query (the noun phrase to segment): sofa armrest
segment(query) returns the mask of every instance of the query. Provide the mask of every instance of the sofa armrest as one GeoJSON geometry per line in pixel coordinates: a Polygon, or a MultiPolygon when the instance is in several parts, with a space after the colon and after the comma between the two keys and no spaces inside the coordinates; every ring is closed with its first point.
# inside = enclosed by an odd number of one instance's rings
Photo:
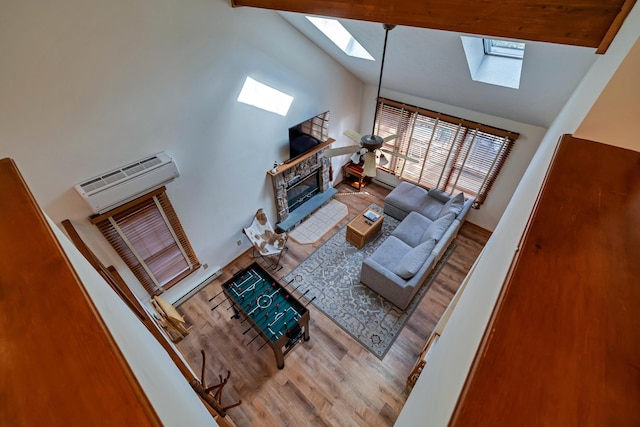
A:
{"type": "Polygon", "coordinates": [[[461,226],[461,221],[455,218],[452,223],[438,242],[432,251],[436,262],[440,259],[445,252],[448,247],[455,238],[456,237],[461,226]]]}
{"type": "Polygon", "coordinates": [[[383,292],[378,292],[379,289],[383,289],[387,287],[389,282],[399,288],[406,288],[409,282],[408,280],[403,279],[386,267],[369,257],[364,260],[363,263],[361,273],[361,282],[365,283],[370,287],[378,293],[383,294],[383,292]],[[372,286],[369,286],[371,282],[372,286]],[[374,289],[376,286],[378,289],[374,289]]]}
{"type": "Polygon", "coordinates": [[[411,279],[407,280],[403,279],[371,258],[365,259],[362,264],[360,281],[368,287],[383,297],[402,310],[406,309],[426,277],[431,270],[434,264],[434,257],[432,253],[415,275],[411,279]]]}
{"type": "Polygon", "coordinates": [[[456,217],[457,220],[461,220],[459,221],[463,223],[472,206],[475,199],[471,198],[466,200],[461,211],[456,217]]]}

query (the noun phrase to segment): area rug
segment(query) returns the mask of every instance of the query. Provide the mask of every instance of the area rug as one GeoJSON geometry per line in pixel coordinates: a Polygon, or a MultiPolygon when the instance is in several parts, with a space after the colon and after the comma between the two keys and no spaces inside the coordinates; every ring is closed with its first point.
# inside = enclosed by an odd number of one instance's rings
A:
{"type": "MultiPolygon", "coordinates": [[[[362,261],[374,252],[400,222],[390,216],[385,216],[381,232],[369,243],[360,250],[345,240],[346,225],[282,280],[286,283],[292,281],[291,285],[298,288],[299,292],[306,293],[305,298],[312,299],[312,304],[330,318],[344,330],[380,359],[383,359],[409,318],[455,248],[454,243],[449,247],[406,310],[402,311],[370,289],[359,282],[360,272],[362,261]]],[[[382,207],[372,203],[369,208],[382,212],[382,207]]]]}
{"type": "Polygon", "coordinates": [[[334,199],[332,200],[312,214],[312,215],[300,224],[292,231],[289,233],[289,237],[302,244],[306,244],[313,243],[320,239],[323,235],[334,227],[341,220],[348,214],[348,209],[346,205],[334,199]]]}

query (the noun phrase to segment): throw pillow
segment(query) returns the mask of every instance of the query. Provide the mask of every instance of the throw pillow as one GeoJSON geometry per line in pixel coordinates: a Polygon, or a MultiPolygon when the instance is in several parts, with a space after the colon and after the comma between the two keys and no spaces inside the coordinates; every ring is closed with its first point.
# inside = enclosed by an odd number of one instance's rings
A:
{"type": "Polygon", "coordinates": [[[433,222],[424,232],[421,240],[426,241],[430,239],[434,239],[435,241],[439,241],[442,237],[453,221],[455,217],[453,213],[449,213],[433,222]]]}
{"type": "Polygon", "coordinates": [[[428,258],[435,246],[436,242],[433,238],[424,242],[412,249],[403,256],[394,269],[394,273],[404,279],[407,280],[411,279],[419,270],[428,258]]]}
{"type": "Polygon", "coordinates": [[[439,214],[439,218],[444,216],[449,213],[454,213],[454,216],[457,216],[462,210],[464,203],[464,196],[462,191],[455,196],[450,198],[448,202],[444,204],[439,214]]]}

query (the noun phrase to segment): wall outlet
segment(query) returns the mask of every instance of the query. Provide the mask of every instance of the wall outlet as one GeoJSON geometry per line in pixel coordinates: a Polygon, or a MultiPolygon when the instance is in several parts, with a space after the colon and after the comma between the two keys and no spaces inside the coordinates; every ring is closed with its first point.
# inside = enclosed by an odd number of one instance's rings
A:
{"type": "Polygon", "coordinates": [[[241,240],[237,240],[237,245],[240,246],[241,244],[241,240]]]}
{"type": "Polygon", "coordinates": [[[207,269],[208,267],[208,263],[205,263],[202,265],[203,269],[207,269]]]}

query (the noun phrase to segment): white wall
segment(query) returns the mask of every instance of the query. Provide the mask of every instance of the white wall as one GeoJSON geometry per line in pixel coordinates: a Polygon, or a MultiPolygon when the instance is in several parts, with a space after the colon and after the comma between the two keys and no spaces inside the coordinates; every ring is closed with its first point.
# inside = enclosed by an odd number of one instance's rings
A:
{"type": "Polygon", "coordinates": [[[638,38],[616,73],[608,83],[602,94],[595,103],[582,123],[573,136],[637,151],[640,151],[640,140],[637,136],[640,132],[640,120],[638,120],[640,105],[640,85],[637,78],[640,67],[640,38],[638,38]]]}
{"type": "MultiPolygon", "coordinates": [[[[534,155],[545,133],[546,129],[461,108],[410,95],[383,89],[380,96],[439,112],[519,133],[520,135],[500,174],[483,205],[477,210],[472,208],[468,216],[467,220],[490,231],[494,230],[513,194],[523,174],[534,155]]],[[[373,120],[377,87],[366,86],[364,90],[360,128],[363,133],[370,133],[373,120]]]]}
{"type": "MultiPolygon", "coordinates": [[[[288,127],[326,110],[331,110],[330,136],[342,139],[341,130],[354,127],[359,120],[362,83],[315,46],[275,12],[249,8],[232,8],[227,0],[112,0],[108,1],[82,0],[7,0],[0,5],[0,94],[0,156],[14,158],[41,206],[56,223],[68,217],[89,245],[107,266],[113,263],[132,287],[137,281],[86,218],[91,213],[71,186],[97,174],[163,150],[174,156],[182,175],[166,188],[201,263],[222,267],[250,246],[241,232],[259,207],[264,207],[275,220],[275,205],[267,172],[275,162],[288,158],[288,127]],[[296,97],[287,116],[283,117],[235,102],[247,74],[296,97]]],[[[139,285],[133,290],[142,298],[149,298],[139,285]]],[[[188,278],[195,281],[209,271],[188,278]]]]}
{"type": "MultiPolygon", "coordinates": [[[[640,6],[636,5],[629,16],[605,55],[599,56],[544,137],[541,144],[497,227],[476,263],[476,267],[468,278],[467,286],[446,325],[436,347],[396,422],[396,426],[413,426],[417,425],[444,426],[448,424],[465,381],[501,288],[559,140],[562,135],[574,133],[598,98],[640,34],[640,6]]],[[[638,70],[623,70],[628,86],[637,85],[638,70]]],[[[610,108],[633,108],[636,118],[640,110],[637,102],[617,106],[610,103],[610,108]]],[[[640,150],[640,143],[636,140],[633,144],[634,150],[640,150]]],[[[630,123],[622,125],[632,130],[636,124],[630,123]]],[[[631,135],[626,142],[633,140],[631,135]]]]}

